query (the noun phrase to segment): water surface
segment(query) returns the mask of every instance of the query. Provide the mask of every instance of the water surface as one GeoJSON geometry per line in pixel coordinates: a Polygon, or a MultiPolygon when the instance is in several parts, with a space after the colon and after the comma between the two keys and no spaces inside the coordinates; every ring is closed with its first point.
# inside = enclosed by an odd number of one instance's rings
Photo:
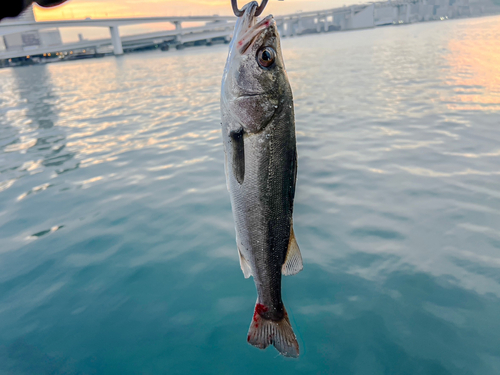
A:
{"type": "Polygon", "coordinates": [[[256,375],[266,371],[278,374],[409,374],[492,375],[500,373],[500,17],[491,17],[289,38],[282,43],[296,104],[299,168],[294,225],[304,260],[304,271],[284,280],[284,300],[302,349],[299,360],[282,359],[272,347],[262,352],[245,343],[256,297],[253,281],[244,279],[239,266],[232,215],[224,178],[219,107],[219,86],[228,46],[218,46],[163,53],[148,53],[0,70],[0,374],[140,374],[231,373],[256,375]]]}

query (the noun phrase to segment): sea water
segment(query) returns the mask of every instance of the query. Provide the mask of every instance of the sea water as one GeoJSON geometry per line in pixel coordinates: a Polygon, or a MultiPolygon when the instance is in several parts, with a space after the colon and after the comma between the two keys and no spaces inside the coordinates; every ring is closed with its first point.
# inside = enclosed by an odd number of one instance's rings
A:
{"type": "Polygon", "coordinates": [[[301,274],[283,279],[283,297],[301,348],[300,359],[283,359],[272,347],[263,352],[247,344],[246,338],[257,296],[252,279],[244,279],[238,262],[233,221],[223,168],[224,155],[220,131],[219,92],[227,45],[168,52],[155,52],[0,70],[0,375],[35,374],[335,374],[372,375],[403,374],[496,375],[500,373],[500,17],[487,17],[314,35],[283,39],[283,51],[295,99],[299,162],[294,227],[305,265],[301,274]]]}

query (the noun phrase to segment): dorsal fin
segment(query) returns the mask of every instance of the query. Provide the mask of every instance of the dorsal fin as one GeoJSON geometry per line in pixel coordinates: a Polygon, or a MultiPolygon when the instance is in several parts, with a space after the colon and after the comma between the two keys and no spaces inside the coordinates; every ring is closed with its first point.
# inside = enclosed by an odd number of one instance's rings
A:
{"type": "Polygon", "coordinates": [[[291,225],[290,232],[290,237],[288,246],[288,250],[285,259],[285,261],[282,267],[282,275],[288,276],[289,275],[295,275],[303,269],[303,265],[302,258],[299,247],[296,241],[293,228],[293,225],[291,225]]]}

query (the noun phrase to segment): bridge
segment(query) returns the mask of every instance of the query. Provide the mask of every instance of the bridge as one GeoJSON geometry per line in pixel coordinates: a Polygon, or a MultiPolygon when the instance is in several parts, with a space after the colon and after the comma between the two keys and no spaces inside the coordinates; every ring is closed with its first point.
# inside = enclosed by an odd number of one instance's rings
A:
{"type": "MultiPolygon", "coordinates": [[[[110,29],[110,38],[95,40],[85,40],[53,46],[26,47],[20,50],[0,52],[0,60],[50,53],[108,46],[112,46],[115,55],[121,55],[125,51],[157,44],[171,44],[182,46],[187,43],[223,38],[227,41],[231,39],[236,17],[216,16],[165,17],[94,19],[39,22],[32,21],[0,22],[0,36],[16,33],[54,28],[73,27],[101,27],[110,29]],[[118,28],[123,26],[155,23],[171,23],[175,29],[121,37],[118,28]],[[202,26],[183,28],[182,23],[206,23],[202,26]]],[[[369,28],[390,24],[399,24],[434,20],[500,13],[500,7],[487,0],[460,0],[458,5],[457,0],[434,0],[441,5],[428,5],[426,0],[391,0],[348,6],[320,11],[304,12],[275,17],[281,35],[285,37],[308,33],[369,28]]]]}
{"type": "Polygon", "coordinates": [[[26,48],[22,50],[0,52],[0,59],[7,59],[32,55],[40,55],[46,53],[112,45],[115,55],[122,55],[125,47],[137,47],[148,43],[152,44],[156,39],[162,42],[175,40],[178,44],[229,36],[234,28],[235,17],[219,16],[191,16],[189,17],[158,17],[136,18],[95,19],[60,21],[0,23],[0,36],[16,33],[54,28],[73,27],[102,27],[109,28],[111,38],[95,40],[86,40],[54,46],[41,46],[37,48],[26,48]],[[175,30],[165,30],[157,32],[121,37],[119,31],[119,26],[124,26],[153,23],[171,23],[175,26],[175,30]],[[203,23],[207,23],[203,26],[183,28],[181,23],[203,23]]]}
{"type": "MultiPolygon", "coordinates": [[[[124,50],[138,48],[149,45],[166,43],[180,45],[187,43],[205,40],[209,41],[216,38],[230,39],[234,28],[235,17],[219,16],[159,17],[98,19],[70,20],[39,22],[34,21],[16,22],[0,22],[0,36],[16,33],[55,28],[74,27],[98,27],[109,28],[110,38],[95,40],[81,40],[77,42],[53,46],[26,47],[19,50],[8,50],[0,53],[0,59],[7,59],[66,51],[81,50],[88,48],[97,48],[112,45],[114,54],[119,55],[123,54],[124,50]],[[175,26],[175,30],[165,30],[151,33],[120,37],[119,27],[124,26],[155,23],[170,23],[175,26]],[[206,23],[202,26],[183,28],[182,23],[206,23]]],[[[297,35],[310,28],[318,31],[322,30],[329,31],[329,18],[334,23],[333,13],[338,14],[351,14],[350,8],[338,8],[324,11],[301,13],[285,16],[277,16],[276,20],[281,33],[286,36],[297,35]],[[315,26],[310,26],[312,21],[315,26]]]]}
{"type": "MultiPolygon", "coordinates": [[[[121,55],[125,51],[157,44],[174,44],[178,46],[182,46],[187,43],[223,38],[227,41],[231,38],[236,18],[232,16],[215,16],[161,17],[126,18],[70,20],[39,22],[33,20],[12,22],[0,22],[0,36],[16,33],[55,28],[74,27],[98,27],[109,28],[110,38],[95,40],[81,40],[77,42],[50,46],[27,47],[16,50],[8,50],[0,53],[0,60],[39,55],[64,51],[81,50],[88,48],[98,48],[108,46],[112,46],[115,55],[121,55]],[[176,29],[122,37],[119,31],[119,27],[124,26],[156,23],[171,23],[176,29]],[[184,28],[182,23],[206,23],[202,26],[184,28]]],[[[360,16],[356,14],[366,8],[367,4],[312,12],[304,12],[275,17],[280,33],[284,36],[292,36],[304,33],[349,29],[354,28],[370,27],[369,22],[366,26],[363,22],[351,22],[360,16]]]]}

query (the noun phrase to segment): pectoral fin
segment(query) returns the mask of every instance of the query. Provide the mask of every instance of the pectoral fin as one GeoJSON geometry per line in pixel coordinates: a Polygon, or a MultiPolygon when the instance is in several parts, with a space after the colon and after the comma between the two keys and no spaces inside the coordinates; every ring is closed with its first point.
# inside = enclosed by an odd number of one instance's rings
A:
{"type": "Polygon", "coordinates": [[[232,170],[235,177],[239,184],[242,184],[244,180],[245,170],[245,164],[244,141],[244,134],[243,129],[239,131],[231,131],[230,135],[232,147],[232,170]]]}
{"type": "Polygon", "coordinates": [[[230,191],[229,181],[228,174],[228,167],[227,158],[227,154],[225,151],[225,171],[226,183],[226,187],[228,191],[229,193],[230,191]]]}
{"type": "Polygon", "coordinates": [[[295,275],[303,269],[303,265],[302,258],[299,247],[296,241],[293,229],[293,224],[290,230],[290,236],[287,254],[286,255],[285,261],[282,267],[282,275],[295,275]]]}

